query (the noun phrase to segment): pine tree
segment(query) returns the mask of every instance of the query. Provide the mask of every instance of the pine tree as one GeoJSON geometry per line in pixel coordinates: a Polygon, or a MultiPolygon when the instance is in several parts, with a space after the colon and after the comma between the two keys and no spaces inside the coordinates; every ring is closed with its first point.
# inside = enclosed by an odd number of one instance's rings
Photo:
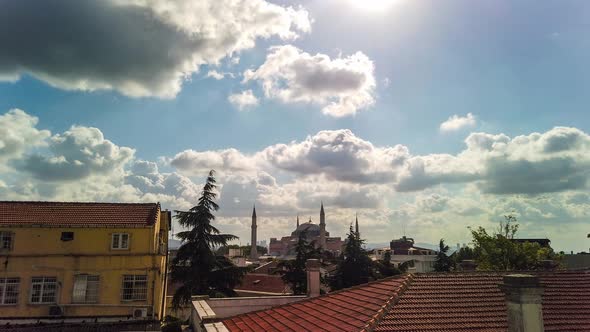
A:
{"type": "Polygon", "coordinates": [[[335,290],[350,287],[370,281],[371,277],[371,269],[372,263],[367,252],[362,246],[365,241],[360,238],[360,234],[353,229],[351,224],[348,236],[347,237],[346,244],[335,274],[330,283],[332,290],[335,290]]]}
{"type": "Polygon", "coordinates": [[[220,246],[226,246],[229,241],[237,239],[235,235],[221,234],[219,230],[210,223],[216,219],[213,213],[220,208],[214,201],[217,195],[215,191],[216,187],[215,172],[211,170],[204,186],[197,205],[187,211],[176,211],[175,217],[181,225],[189,230],[178,233],[177,235],[183,242],[171,264],[171,282],[182,284],[173,295],[173,306],[177,308],[190,302],[192,295],[208,295],[212,297],[218,297],[235,295],[233,288],[240,282],[246,270],[236,266],[224,256],[216,255],[214,250],[220,246]]]}
{"type": "Polygon", "coordinates": [[[440,272],[449,272],[453,264],[452,260],[447,254],[449,247],[444,243],[444,239],[440,239],[439,245],[439,249],[434,266],[435,271],[440,272]]]}
{"type": "Polygon", "coordinates": [[[314,241],[308,243],[305,230],[299,234],[298,242],[295,247],[296,256],[294,260],[283,261],[277,265],[279,269],[278,273],[282,274],[282,280],[289,285],[294,295],[299,295],[306,294],[307,288],[306,262],[308,259],[319,258],[320,256],[320,250],[316,248],[314,241]]]}

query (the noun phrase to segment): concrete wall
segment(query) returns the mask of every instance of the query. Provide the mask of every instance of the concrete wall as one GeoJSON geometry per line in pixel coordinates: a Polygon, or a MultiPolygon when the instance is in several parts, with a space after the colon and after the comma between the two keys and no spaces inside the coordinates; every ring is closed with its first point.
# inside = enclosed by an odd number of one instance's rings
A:
{"type": "Polygon", "coordinates": [[[267,309],[274,306],[290,303],[302,300],[308,298],[305,296],[272,296],[268,297],[252,297],[230,298],[216,298],[207,300],[207,302],[211,308],[215,313],[217,318],[222,318],[236,315],[253,311],[267,309]]]}

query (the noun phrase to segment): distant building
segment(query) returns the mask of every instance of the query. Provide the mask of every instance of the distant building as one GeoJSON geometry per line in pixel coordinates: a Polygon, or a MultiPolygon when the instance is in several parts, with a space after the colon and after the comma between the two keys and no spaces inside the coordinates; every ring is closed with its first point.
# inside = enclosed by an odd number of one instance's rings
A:
{"type": "Polygon", "coordinates": [[[165,314],[167,242],[171,219],[169,211],[161,211],[159,203],[135,204],[104,203],[25,202],[0,202],[0,304],[0,324],[8,323],[15,324],[21,323],[15,317],[23,319],[38,319],[44,322],[84,320],[88,321],[140,319],[162,319],[165,314]]]}
{"type": "Polygon", "coordinates": [[[324,250],[336,253],[340,253],[344,243],[340,237],[330,237],[330,233],[326,231],[325,214],[322,202],[320,213],[320,223],[318,224],[312,223],[311,217],[307,223],[299,224],[299,217],[297,217],[296,229],[288,236],[282,237],[280,240],[276,238],[271,238],[269,246],[269,255],[274,256],[289,256],[294,254],[295,247],[298,241],[300,234],[304,233],[307,241],[310,242],[314,241],[316,245],[324,250]]]}
{"type": "Polygon", "coordinates": [[[390,241],[390,248],[377,248],[373,250],[372,258],[376,260],[383,260],[387,252],[391,253],[391,263],[398,267],[402,264],[407,263],[409,272],[430,272],[434,271],[434,263],[436,259],[437,252],[433,250],[414,246],[414,239],[405,237],[390,241]]]}

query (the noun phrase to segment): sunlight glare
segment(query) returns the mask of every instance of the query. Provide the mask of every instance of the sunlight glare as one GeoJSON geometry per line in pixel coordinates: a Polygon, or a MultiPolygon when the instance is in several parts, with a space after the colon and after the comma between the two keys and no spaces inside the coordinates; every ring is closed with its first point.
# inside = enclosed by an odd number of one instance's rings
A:
{"type": "Polygon", "coordinates": [[[349,0],[350,3],[356,8],[365,10],[370,11],[381,11],[389,9],[393,5],[401,1],[402,0],[349,0]]]}

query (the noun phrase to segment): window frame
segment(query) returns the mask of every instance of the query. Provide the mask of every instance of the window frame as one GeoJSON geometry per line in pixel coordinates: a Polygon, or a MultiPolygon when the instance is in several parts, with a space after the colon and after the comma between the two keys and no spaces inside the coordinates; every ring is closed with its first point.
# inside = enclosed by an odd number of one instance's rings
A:
{"type": "Polygon", "coordinates": [[[0,306],[3,306],[18,305],[20,293],[20,277],[0,277],[0,306]],[[6,303],[7,284],[8,285],[16,286],[15,289],[15,302],[13,303],[6,303]],[[9,280],[13,280],[10,283],[9,280]]]}
{"type": "Polygon", "coordinates": [[[75,235],[73,231],[62,231],[61,233],[60,240],[64,242],[74,241],[75,235]],[[71,235],[71,238],[64,236],[65,235],[71,235]]]}
{"type": "Polygon", "coordinates": [[[82,274],[74,274],[74,281],[72,291],[72,297],[71,302],[74,304],[94,304],[99,303],[100,285],[100,275],[82,274]],[[80,277],[84,277],[84,300],[79,300],[76,293],[81,290],[77,289],[77,285],[78,278],[82,278],[80,277]],[[95,292],[94,294],[90,293],[89,295],[89,289],[91,292],[95,292]]]}
{"type": "Polygon", "coordinates": [[[111,236],[110,249],[113,250],[130,250],[130,240],[131,238],[130,233],[120,232],[116,233],[112,233],[111,236]],[[124,236],[125,237],[127,238],[126,247],[122,247],[124,241],[123,240],[124,236]],[[114,237],[118,237],[116,242],[114,237]],[[117,246],[116,247],[114,246],[115,242],[117,246]]]}
{"type": "Polygon", "coordinates": [[[10,231],[0,231],[0,251],[12,251],[14,247],[15,233],[10,231]],[[5,247],[5,243],[8,238],[8,247],[5,247]]]}
{"type": "Polygon", "coordinates": [[[57,277],[38,276],[40,277],[31,277],[31,284],[29,298],[29,303],[34,305],[53,304],[57,303],[58,287],[59,287],[57,277]],[[47,293],[51,291],[51,288],[47,289],[50,284],[55,284],[53,291],[53,301],[44,301],[44,298],[47,293]],[[40,285],[39,294],[37,295],[39,299],[38,301],[33,301],[34,293],[35,292],[34,287],[36,285],[40,285]],[[35,281],[35,279],[41,279],[41,281],[35,281]]]}
{"type": "Polygon", "coordinates": [[[143,274],[139,275],[122,275],[121,296],[121,302],[146,302],[148,299],[148,274],[143,274]],[[142,292],[142,288],[137,288],[136,284],[140,284],[142,283],[145,285],[142,292]],[[131,287],[126,287],[126,283],[131,283],[131,287]],[[130,290],[130,298],[126,297],[129,293],[125,292],[130,290]],[[142,295],[141,297],[137,295],[142,295]]]}

